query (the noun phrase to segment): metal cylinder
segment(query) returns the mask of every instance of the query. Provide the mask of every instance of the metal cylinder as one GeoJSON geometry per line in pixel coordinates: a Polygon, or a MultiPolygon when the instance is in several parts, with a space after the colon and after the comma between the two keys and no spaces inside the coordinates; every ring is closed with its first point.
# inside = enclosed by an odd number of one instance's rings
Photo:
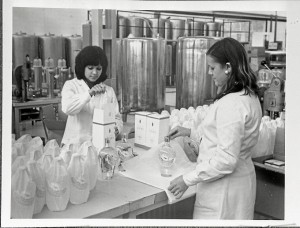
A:
{"type": "Polygon", "coordinates": [[[169,40],[173,39],[172,38],[172,25],[170,21],[171,20],[166,20],[165,23],[165,38],[169,40]]]}
{"type": "Polygon", "coordinates": [[[118,64],[117,75],[117,81],[118,89],[119,93],[122,86],[121,93],[121,108],[124,112],[142,110],[153,111],[157,111],[164,108],[165,92],[165,56],[166,42],[160,38],[134,38],[132,39],[122,39],[117,46],[119,50],[116,52],[120,55],[117,60],[118,64]]]}
{"type": "Polygon", "coordinates": [[[192,21],[191,24],[191,29],[190,27],[191,31],[191,36],[202,36],[206,35],[204,33],[204,27],[205,23],[203,22],[196,21],[192,21]]]}
{"type": "Polygon", "coordinates": [[[41,59],[34,59],[33,64],[34,81],[34,90],[36,90],[37,91],[42,89],[42,80],[43,82],[42,73],[42,66],[41,59]]]}
{"type": "Polygon", "coordinates": [[[120,16],[119,15],[118,22],[118,37],[121,38],[126,38],[128,35],[128,25],[129,23],[128,18],[120,16]]]}
{"type": "Polygon", "coordinates": [[[82,25],[82,48],[84,48],[84,47],[92,45],[92,26],[91,21],[86,22],[88,23],[82,25]]]}
{"type": "Polygon", "coordinates": [[[143,24],[143,37],[152,37],[152,28],[151,23],[149,19],[145,18],[143,24]]]}
{"type": "Polygon", "coordinates": [[[158,37],[165,38],[165,24],[166,20],[165,19],[157,18],[153,18],[151,19],[150,19],[152,27],[152,36],[153,38],[157,38],[158,34],[160,36],[158,37]]]}
{"type": "Polygon", "coordinates": [[[29,55],[31,62],[34,58],[38,57],[38,37],[34,35],[28,35],[25,33],[17,33],[13,35],[12,46],[13,44],[13,54],[12,69],[14,69],[18,66],[23,65],[26,61],[26,55],[29,55]]]}
{"type": "Polygon", "coordinates": [[[180,37],[184,36],[185,26],[185,20],[177,19],[173,19],[171,20],[172,26],[172,39],[175,40],[176,40],[180,37]]]}
{"type": "Polygon", "coordinates": [[[215,86],[213,81],[208,74],[208,69],[206,59],[206,53],[209,48],[215,43],[215,39],[206,37],[183,37],[178,39],[177,45],[176,66],[176,108],[180,109],[181,107],[187,108],[192,107],[196,108],[196,107],[204,104],[206,100],[210,100],[215,96],[216,92],[215,86]]]}
{"type": "Polygon", "coordinates": [[[40,56],[42,60],[42,63],[45,64],[45,60],[49,58],[52,58],[54,61],[54,67],[57,67],[58,59],[61,58],[66,58],[65,53],[65,37],[61,36],[56,36],[53,34],[45,34],[44,36],[40,36],[39,39],[39,50],[40,56]]]}
{"type": "Polygon", "coordinates": [[[221,35],[221,23],[215,22],[207,22],[208,30],[208,36],[220,37],[221,35]]]}
{"type": "Polygon", "coordinates": [[[129,33],[133,35],[135,37],[142,37],[143,35],[143,26],[144,20],[142,18],[134,17],[130,17],[128,18],[129,22],[129,33]]]}
{"type": "Polygon", "coordinates": [[[71,75],[74,75],[75,73],[75,59],[77,55],[83,47],[83,41],[81,36],[76,34],[68,37],[66,37],[66,65],[71,68],[71,75]]]}

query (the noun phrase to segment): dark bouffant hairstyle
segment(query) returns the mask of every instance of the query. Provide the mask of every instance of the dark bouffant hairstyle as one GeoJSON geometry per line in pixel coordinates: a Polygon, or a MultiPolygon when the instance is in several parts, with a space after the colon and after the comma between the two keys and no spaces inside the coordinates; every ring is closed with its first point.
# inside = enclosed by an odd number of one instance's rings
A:
{"type": "Polygon", "coordinates": [[[245,89],[245,95],[258,95],[258,90],[257,79],[254,73],[250,67],[247,54],[244,48],[241,43],[236,40],[232,38],[227,37],[218,41],[207,51],[207,55],[210,55],[217,62],[223,65],[229,62],[232,68],[232,72],[227,83],[226,89],[222,93],[218,94],[215,100],[221,98],[229,93],[238,92],[245,89]]]}
{"type": "Polygon", "coordinates": [[[78,53],[75,59],[75,69],[76,77],[79,79],[84,79],[85,77],[85,67],[89,65],[96,66],[100,64],[102,67],[102,72],[100,78],[99,78],[101,83],[107,79],[106,70],[107,72],[108,61],[105,53],[103,49],[98,46],[86,46],[78,53]]]}

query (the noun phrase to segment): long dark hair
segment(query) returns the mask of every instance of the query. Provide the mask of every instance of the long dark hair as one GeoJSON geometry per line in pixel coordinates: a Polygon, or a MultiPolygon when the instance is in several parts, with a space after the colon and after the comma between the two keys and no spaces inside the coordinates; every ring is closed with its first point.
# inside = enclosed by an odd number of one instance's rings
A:
{"type": "Polygon", "coordinates": [[[96,66],[100,64],[102,67],[102,72],[97,82],[98,83],[105,81],[107,79],[106,70],[107,72],[108,61],[105,53],[103,49],[98,46],[87,46],[81,50],[77,55],[75,59],[75,69],[76,77],[79,79],[84,79],[85,81],[85,76],[84,71],[85,73],[85,67],[89,65],[96,66]]]}
{"type": "Polygon", "coordinates": [[[250,67],[247,54],[244,48],[241,43],[236,40],[232,38],[226,37],[221,40],[217,41],[213,46],[211,46],[207,52],[207,55],[211,56],[214,60],[224,66],[228,63],[231,65],[232,71],[226,84],[225,90],[221,93],[217,94],[216,98],[213,100],[217,100],[230,93],[242,91],[244,88],[245,92],[244,95],[258,95],[258,90],[257,79],[253,71],[250,67]]]}

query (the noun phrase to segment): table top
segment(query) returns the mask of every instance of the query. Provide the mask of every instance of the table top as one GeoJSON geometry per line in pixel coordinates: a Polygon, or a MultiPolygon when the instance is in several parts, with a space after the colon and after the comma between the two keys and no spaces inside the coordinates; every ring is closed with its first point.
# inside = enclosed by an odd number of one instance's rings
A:
{"type": "Polygon", "coordinates": [[[25,108],[30,107],[41,106],[51,104],[56,104],[61,102],[61,98],[37,98],[26,102],[22,102],[14,101],[12,102],[12,106],[16,108],[27,107],[25,108]]]}
{"type": "Polygon", "coordinates": [[[78,205],[74,205],[69,202],[66,210],[59,212],[53,212],[49,211],[46,205],[44,207],[41,213],[35,215],[32,217],[37,219],[62,218],[112,218],[120,216],[133,211],[165,201],[167,205],[167,194],[162,190],[140,182],[130,179],[119,174],[116,174],[113,179],[106,181],[104,180],[98,181],[96,187],[90,193],[88,201],[86,203],[78,205]]]}
{"type": "MultiPolygon", "coordinates": [[[[87,202],[79,205],[74,205],[69,202],[66,210],[59,212],[50,212],[46,205],[45,205],[41,213],[35,215],[32,217],[38,219],[61,218],[115,218],[131,212],[161,203],[168,204],[168,197],[164,190],[149,185],[126,177],[117,172],[111,180],[98,180],[95,188],[91,191],[87,202]]],[[[146,150],[142,148],[134,146],[134,151],[139,154],[145,152],[146,150]]],[[[127,140],[133,145],[134,139],[127,140]]]]}

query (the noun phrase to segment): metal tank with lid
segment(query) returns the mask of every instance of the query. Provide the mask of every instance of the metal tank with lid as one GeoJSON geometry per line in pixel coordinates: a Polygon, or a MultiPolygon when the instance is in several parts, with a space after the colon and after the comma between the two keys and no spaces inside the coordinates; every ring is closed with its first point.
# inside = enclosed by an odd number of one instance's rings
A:
{"type": "Polygon", "coordinates": [[[13,56],[12,67],[13,71],[16,67],[24,64],[26,60],[26,55],[29,55],[30,60],[33,61],[34,58],[38,57],[38,37],[35,35],[31,35],[24,33],[20,32],[20,33],[13,34],[13,38],[12,42],[13,48],[13,56]]]}
{"type": "Polygon", "coordinates": [[[76,34],[68,37],[66,37],[66,65],[71,68],[71,75],[74,75],[75,73],[75,58],[82,48],[83,44],[83,40],[81,36],[76,34]]]}
{"type": "Polygon", "coordinates": [[[118,65],[117,74],[117,96],[121,103],[121,111],[124,113],[132,111],[144,110],[149,111],[157,111],[164,108],[165,96],[165,59],[166,41],[161,38],[127,38],[117,41],[117,67],[118,65]]]}
{"type": "Polygon", "coordinates": [[[210,100],[216,95],[216,86],[211,78],[208,74],[208,69],[207,65],[206,54],[207,50],[217,41],[213,38],[207,37],[183,37],[178,39],[177,45],[176,64],[176,109],[184,108],[195,107],[205,104],[205,101],[210,100]]]}
{"type": "Polygon", "coordinates": [[[45,60],[49,58],[52,58],[54,62],[54,67],[57,67],[58,61],[58,59],[62,58],[64,59],[66,58],[65,53],[65,37],[61,36],[56,36],[53,34],[48,33],[42,36],[39,36],[39,55],[42,60],[43,65],[45,65],[45,60]]]}

